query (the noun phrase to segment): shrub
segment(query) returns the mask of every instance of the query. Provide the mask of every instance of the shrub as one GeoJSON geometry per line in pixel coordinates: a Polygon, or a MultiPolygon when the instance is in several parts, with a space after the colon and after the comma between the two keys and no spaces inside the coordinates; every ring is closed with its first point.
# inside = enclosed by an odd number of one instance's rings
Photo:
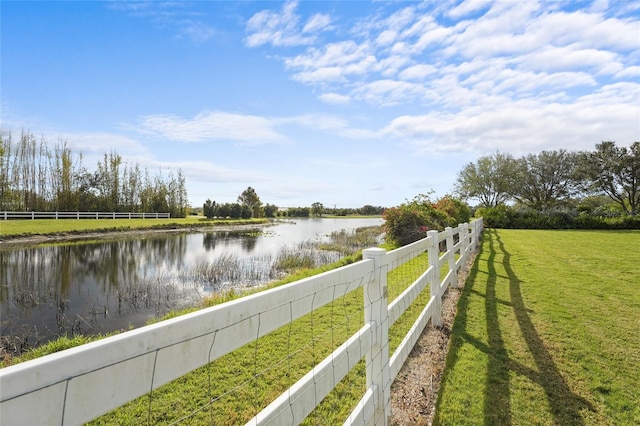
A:
{"type": "Polygon", "coordinates": [[[469,221],[471,217],[471,210],[467,204],[449,195],[446,195],[441,198],[433,205],[435,209],[444,213],[452,219],[454,223],[449,226],[456,226],[459,224],[465,223],[469,221]]]}
{"type": "Polygon", "coordinates": [[[510,207],[503,205],[489,208],[482,207],[477,209],[475,213],[476,218],[482,217],[484,222],[484,226],[492,228],[512,228],[514,213],[510,207]]]}
{"type": "Polygon", "coordinates": [[[435,203],[431,202],[428,196],[420,194],[411,201],[386,210],[383,214],[385,221],[384,228],[388,242],[401,246],[411,243],[425,237],[428,230],[442,230],[448,226],[455,226],[459,223],[468,221],[470,214],[469,208],[459,201],[447,196],[435,203]],[[466,214],[467,219],[463,220],[466,214]]]}
{"type": "Polygon", "coordinates": [[[589,214],[586,209],[566,210],[550,210],[542,212],[529,209],[520,209],[502,205],[492,208],[478,208],[475,217],[483,217],[485,226],[494,228],[517,229],[640,229],[640,217],[627,215],[610,217],[601,215],[595,210],[589,214]]]}

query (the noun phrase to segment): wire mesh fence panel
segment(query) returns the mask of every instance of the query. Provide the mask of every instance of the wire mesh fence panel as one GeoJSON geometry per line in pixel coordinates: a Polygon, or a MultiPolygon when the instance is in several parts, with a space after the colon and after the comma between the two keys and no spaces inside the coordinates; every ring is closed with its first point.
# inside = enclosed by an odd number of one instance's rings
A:
{"type": "MultiPolygon", "coordinates": [[[[360,277],[357,281],[338,283],[321,292],[331,292],[332,302],[316,309],[313,295],[302,300],[288,300],[286,308],[290,316],[288,324],[237,349],[178,379],[95,420],[90,424],[124,424],[128,423],[165,424],[240,424],[248,421],[291,386],[359,329],[363,323],[362,283],[369,277],[360,277]],[[297,319],[293,319],[295,306],[300,303],[310,303],[312,312],[297,319]]],[[[269,312],[257,312],[251,320],[258,322],[258,328],[269,312]]],[[[212,349],[216,344],[216,333],[210,336],[212,349]]]]}
{"type": "MultiPolygon", "coordinates": [[[[89,424],[239,424],[250,422],[257,424],[301,423],[306,424],[331,424],[361,420],[385,423],[389,414],[390,384],[427,322],[440,313],[438,300],[453,280],[446,278],[455,273],[455,259],[463,253],[453,253],[454,240],[449,229],[445,234],[430,230],[429,237],[391,252],[376,248],[365,250],[363,261],[292,283],[56,354],[0,370],[3,385],[2,402],[2,422],[20,418],[20,409],[30,404],[36,408],[25,412],[24,422],[46,418],[53,424],[78,424],[94,418],[89,424]]],[[[472,240],[477,242],[482,223],[472,226],[472,240]]]]}

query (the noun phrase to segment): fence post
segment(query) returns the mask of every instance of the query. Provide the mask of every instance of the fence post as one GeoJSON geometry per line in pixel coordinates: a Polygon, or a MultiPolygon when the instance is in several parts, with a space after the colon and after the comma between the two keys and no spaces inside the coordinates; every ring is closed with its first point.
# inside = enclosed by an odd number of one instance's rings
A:
{"type": "Polygon", "coordinates": [[[460,234],[460,238],[462,242],[462,247],[461,245],[460,253],[463,259],[462,262],[463,268],[466,263],[469,255],[468,250],[469,252],[469,227],[468,223],[461,224],[460,234]]]}
{"type": "Polygon", "coordinates": [[[434,271],[432,275],[432,280],[430,284],[430,289],[431,297],[434,297],[434,312],[431,319],[434,327],[441,326],[442,322],[441,315],[440,277],[439,246],[439,233],[435,230],[431,230],[427,232],[427,236],[431,238],[431,240],[428,251],[429,266],[434,266],[434,271]]]}
{"type": "Polygon", "coordinates": [[[388,343],[389,322],[387,296],[387,265],[384,258],[387,251],[380,248],[370,248],[363,250],[363,259],[372,259],[374,263],[374,275],[372,280],[364,286],[364,306],[365,322],[370,323],[374,338],[371,349],[366,356],[366,382],[367,388],[372,390],[374,395],[374,425],[389,425],[391,415],[390,396],[389,348],[388,343]]]}
{"type": "Polygon", "coordinates": [[[471,245],[474,250],[478,247],[478,219],[474,219],[471,223],[472,227],[471,240],[471,245]]]}
{"type": "Polygon", "coordinates": [[[453,230],[450,226],[445,228],[446,236],[446,240],[447,256],[450,273],[451,271],[451,276],[449,285],[454,288],[458,288],[457,281],[457,271],[455,263],[454,241],[453,236],[453,230]]]}

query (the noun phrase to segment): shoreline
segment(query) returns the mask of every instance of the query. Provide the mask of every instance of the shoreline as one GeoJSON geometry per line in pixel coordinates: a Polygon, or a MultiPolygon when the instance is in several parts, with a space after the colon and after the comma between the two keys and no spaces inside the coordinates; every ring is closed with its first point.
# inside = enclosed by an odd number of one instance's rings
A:
{"type": "Polygon", "coordinates": [[[207,230],[214,232],[237,231],[252,230],[273,225],[272,221],[260,223],[232,224],[217,224],[194,226],[180,226],[161,228],[137,228],[129,229],[123,228],[119,229],[115,228],[96,231],[94,230],[45,234],[38,234],[0,237],[0,247],[26,247],[35,245],[59,243],[69,243],[99,239],[104,240],[123,238],[129,238],[137,236],[170,233],[184,233],[207,232],[207,230]]]}

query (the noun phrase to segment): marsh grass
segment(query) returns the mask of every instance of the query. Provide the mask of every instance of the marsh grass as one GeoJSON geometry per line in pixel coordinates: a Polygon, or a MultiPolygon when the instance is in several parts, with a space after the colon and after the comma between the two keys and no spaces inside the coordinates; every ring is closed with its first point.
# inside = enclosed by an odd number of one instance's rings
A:
{"type": "MultiPolygon", "coordinates": [[[[93,421],[92,424],[240,424],[249,420],[276,397],[299,379],[362,326],[364,318],[362,289],[348,294],[296,321],[164,386],[93,421]]],[[[362,360],[307,419],[304,424],[341,424],[365,391],[365,366],[362,360]]],[[[354,255],[342,257],[339,261],[312,269],[303,268],[281,280],[260,288],[252,288],[245,290],[231,289],[210,295],[205,301],[208,306],[228,301],[247,294],[291,282],[360,260],[362,256],[358,250],[354,255]]],[[[389,297],[395,297],[423,272],[426,264],[426,254],[389,274],[389,297]]],[[[399,329],[408,329],[416,318],[405,314],[391,330],[395,349],[401,340],[399,329]]],[[[195,310],[189,309],[168,314],[164,319],[195,310]]],[[[413,310],[419,313],[421,301],[417,301],[413,310]]],[[[207,267],[201,273],[206,276],[207,267]]]]}
{"type": "Polygon", "coordinates": [[[640,380],[640,279],[640,263],[638,259],[640,231],[561,231],[487,230],[479,253],[458,304],[458,312],[453,327],[450,347],[436,410],[435,425],[497,425],[526,424],[549,425],[640,425],[640,397],[638,391],[640,380]]]}
{"type": "Polygon", "coordinates": [[[345,230],[335,231],[329,234],[329,242],[321,243],[319,247],[321,250],[334,251],[345,254],[351,254],[356,251],[369,247],[374,247],[379,245],[381,241],[381,230],[380,226],[372,226],[358,228],[354,230],[345,230]]]}
{"type": "MultiPolygon", "coordinates": [[[[69,317],[66,307],[68,302],[58,295],[38,293],[32,286],[26,286],[19,291],[12,302],[25,311],[41,304],[49,304],[56,313],[56,330],[39,330],[29,327],[16,327],[9,323],[3,323],[3,334],[0,340],[0,352],[15,357],[57,337],[95,334],[101,316],[146,310],[151,315],[160,318],[172,311],[181,312],[189,305],[193,309],[201,304],[203,297],[224,301],[230,291],[232,297],[249,289],[259,288],[290,275],[332,264],[340,259],[356,254],[362,245],[375,245],[376,238],[381,232],[379,225],[331,234],[327,238],[336,251],[329,251],[322,247],[320,240],[311,240],[291,246],[285,246],[275,255],[266,254],[249,257],[241,257],[235,254],[224,254],[210,261],[180,270],[178,275],[164,274],[152,279],[142,279],[138,281],[120,283],[111,302],[88,301],[83,312],[69,317]]],[[[229,221],[217,221],[226,225],[229,221]]]]}
{"type": "MultiPolygon", "coordinates": [[[[153,392],[151,396],[142,397],[96,420],[91,424],[130,424],[144,422],[151,424],[170,424],[174,422],[190,424],[243,424],[294,383],[362,326],[364,318],[362,289],[359,289],[270,334],[255,341],[153,392]]],[[[353,409],[365,391],[365,363],[361,360],[356,366],[307,418],[302,424],[341,424],[353,409]]],[[[428,261],[425,253],[388,274],[389,298],[397,296],[423,272],[428,261]]],[[[391,351],[396,348],[417,317],[429,297],[428,289],[390,329],[391,351]]],[[[313,272],[318,273],[345,263],[343,259],[332,265],[319,268],[313,272]]],[[[300,274],[288,280],[303,278],[300,274]]],[[[230,300],[226,297],[218,302],[230,300]]]]}

